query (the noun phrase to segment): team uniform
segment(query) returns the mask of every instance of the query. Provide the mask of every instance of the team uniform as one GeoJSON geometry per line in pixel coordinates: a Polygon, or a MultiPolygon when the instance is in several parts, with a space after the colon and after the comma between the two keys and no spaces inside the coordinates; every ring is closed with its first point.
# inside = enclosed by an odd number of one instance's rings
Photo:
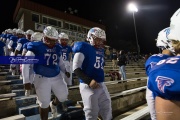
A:
{"type": "MultiPolygon", "coordinates": [[[[33,83],[34,72],[33,71],[33,65],[32,63],[29,67],[29,77],[30,83],[33,83]]],[[[30,45],[30,42],[28,42],[24,44],[23,47],[23,51],[27,52],[27,47],[29,43],[30,45]]],[[[21,68],[22,68],[22,67],[21,66],[21,68]]],[[[21,71],[22,73],[22,70],[21,71]]]]}
{"type": "MultiPolygon", "coordinates": [[[[162,54],[155,54],[150,57],[146,60],[145,67],[147,76],[149,76],[149,74],[152,68],[161,60],[166,59],[170,57],[171,57],[172,52],[170,52],[171,46],[168,42],[169,41],[167,37],[168,36],[170,32],[170,28],[168,27],[162,30],[158,33],[158,36],[156,40],[156,46],[160,49],[162,50],[162,54]]],[[[146,99],[150,112],[151,118],[152,120],[156,120],[157,119],[156,117],[157,115],[155,109],[155,99],[154,99],[152,91],[147,87],[146,92],[146,99]]],[[[148,83],[147,81],[147,85],[148,87],[148,83]]]]}
{"type": "Polygon", "coordinates": [[[111,110],[112,112],[111,105],[111,99],[107,89],[104,83],[104,73],[103,69],[104,65],[104,49],[98,48],[96,48],[87,43],[83,42],[76,42],[73,47],[72,49],[75,54],[74,56],[73,63],[73,70],[75,70],[77,68],[81,68],[84,73],[85,74],[92,79],[96,80],[99,84],[101,86],[97,89],[93,89],[83,82],[85,80],[80,79],[80,83],[79,88],[80,86],[80,91],[84,106],[84,109],[83,109],[85,112],[86,120],[96,120],[98,116],[99,112],[103,119],[104,120],[108,120],[112,119],[112,117],[111,110]]]}
{"type": "Polygon", "coordinates": [[[23,52],[21,53],[26,53],[27,51],[27,47],[30,42],[28,42],[24,44],[23,47],[23,52]]]}
{"type": "Polygon", "coordinates": [[[180,56],[175,56],[177,57],[171,57],[167,59],[163,60],[162,60],[156,64],[157,65],[153,67],[149,74],[148,88],[152,91],[153,91],[153,94],[154,98],[157,96],[161,97],[165,99],[172,100],[180,101],[180,84],[179,80],[180,76],[180,56]]]}
{"type": "MultiPolygon", "coordinates": [[[[66,69],[66,70],[71,71],[71,68],[69,60],[70,60],[69,55],[71,52],[72,54],[72,48],[69,46],[68,45],[64,46],[63,46],[60,44],[61,49],[62,53],[63,62],[64,62],[66,69]]],[[[67,85],[72,85],[72,74],[71,77],[68,78],[68,77],[64,75],[65,83],[66,81],[67,85]]]]}
{"type": "Polygon", "coordinates": [[[14,52],[17,45],[18,37],[16,36],[11,36],[10,38],[10,42],[8,44],[8,48],[11,49],[11,47],[13,52],[14,52]]]}
{"type": "Polygon", "coordinates": [[[14,35],[10,34],[7,34],[6,40],[4,41],[6,45],[5,51],[5,55],[8,56],[9,55],[8,46],[8,45],[10,41],[10,38],[14,35]]]}
{"type": "Polygon", "coordinates": [[[149,72],[152,68],[154,66],[161,60],[164,59],[168,59],[166,58],[170,57],[170,55],[160,54],[155,54],[153,55],[147,59],[146,63],[145,64],[146,74],[149,75],[149,72]]]}
{"type": "MultiPolygon", "coordinates": [[[[161,60],[166,59],[171,56],[163,54],[155,54],[153,55],[147,59],[147,60],[145,64],[146,73],[149,77],[149,73],[152,68],[161,60]]],[[[151,119],[154,120],[156,120],[156,114],[154,108],[155,104],[153,95],[152,91],[147,88],[146,91],[146,99],[147,101],[149,106],[148,106],[150,110],[151,115],[151,119]]]]}
{"type": "Polygon", "coordinates": [[[19,40],[18,38],[16,50],[20,51],[19,52],[19,54],[22,54],[23,49],[23,45],[31,41],[27,40],[29,39],[24,38],[20,38],[19,40]]]}
{"type": "MultiPolygon", "coordinates": [[[[68,91],[66,83],[61,79],[63,79],[60,73],[60,71],[65,72],[65,67],[61,57],[61,50],[59,46],[57,45],[52,48],[50,48],[45,44],[42,42],[30,42],[27,47],[28,53],[27,51],[26,56],[43,56],[44,60],[45,60],[46,64],[35,64],[33,65],[34,77],[34,82],[35,87],[39,102],[40,107],[42,108],[46,108],[49,106],[51,95],[51,89],[57,97],[61,102],[66,100],[67,99],[68,91]]],[[[29,65],[23,65],[23,80],[24,84],[26,83],[30,83],[28,71],[29,67],[29,65]]]]}

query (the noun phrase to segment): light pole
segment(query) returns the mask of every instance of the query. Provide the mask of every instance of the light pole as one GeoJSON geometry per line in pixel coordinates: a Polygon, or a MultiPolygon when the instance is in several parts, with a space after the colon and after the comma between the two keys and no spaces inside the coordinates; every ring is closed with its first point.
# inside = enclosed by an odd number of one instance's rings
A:
{"type": "Polygon", "coordinates": [[[136,28],[135,15],[134,13],[139,11],[138,10],[135,4],[134,3],[130,3],[128,6],[128,10],[132,12],[133,14],[133,19],[135,32],[136,39],[137,51],[138,57],[139,59],[140,51],[140,47],[138,43],[137,31],[136,28]]]}

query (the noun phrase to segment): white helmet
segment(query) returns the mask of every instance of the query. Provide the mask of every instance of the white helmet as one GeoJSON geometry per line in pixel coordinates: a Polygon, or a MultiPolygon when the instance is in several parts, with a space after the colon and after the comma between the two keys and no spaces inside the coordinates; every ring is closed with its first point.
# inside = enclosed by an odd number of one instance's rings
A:
{"type": "Polygon", "coordinates": [[[95,28],[91,28],[88,32],[87,37],[87,41],[89,41],[91,45],[95,46],[93,45],[95,45],[94,38],[97,38],[95,37],[100,38],[104,41],[102,42],[106,41],[106,36],[105,31],[97,27],[93,27],[95,28]]]}
{"type": "Polygon", "coordinates": [[[173,15],[171,18],[171,21],[179,21],[180,17],[179,13],[180,15],[180,7],[173,15]]]}
{"type": "Polygon", "coordinates": [[[167,36],[169,35],[170,31],[170,27],[166,28],[160,31],[156,40],[157,40],[156,45],[158,48],[166,49],[168,45],[168,41],[166,40],[168,40],[167,36]]]}
{"type": "Polygon", "coordinates": [[[13,32],[12,29],[7,29],[7,33],[10,34],[14,33],[13,32]]]}
{"type": "Polygon", "coordinates": [[[17,29],[18,28],[14,28],[13,31],[13,33],[16,33],[17,29]]]}
{"type": "Polygon", "coordinates": [[[55,28],[51,26],[47,26],[43,31],[44,36],[52,39],[58,39],[58,32],[55,28]]]}
{"type": "Polygon", "coordinates": [[[171,18],[170,27],[171,32],[170,33],[168,36],[168,39],[175,40],[176,40],[180,41],[180,7],[173,15],[171,18]]]}
{"type": "Polygon", "coordinates": [[[43,35],[42,33],[38,32],[34,32],[31,36],[31,41],[42,41],[43,35]]]}
{"type": "Polygon", "coordinates": [[[16,32],[16,34],[24,34],[24,31],[20,29],[17,29],[16,32]]]}
{"type": "Polygon", "coordinates": [[[62,32],[62,33],[59,34],[59,39],[65,39],[69,40],[69,38],[67,34],[62,32]]]}
{"type": "Polygon", "coordinates": [[[62,33],[59,34],[59,42],[62,46],[66,46],[68,43],[69,38],[67,34],[62,32],[62,33]],[[63,40],[62,41],[62,39],[63,39],[63,40]]]}
{"type": "Polygon", "coordinates": [[[34,31],[30,29],[26,31],[25,34],[27,35],[31,35],[35,32],[34,31]]]}

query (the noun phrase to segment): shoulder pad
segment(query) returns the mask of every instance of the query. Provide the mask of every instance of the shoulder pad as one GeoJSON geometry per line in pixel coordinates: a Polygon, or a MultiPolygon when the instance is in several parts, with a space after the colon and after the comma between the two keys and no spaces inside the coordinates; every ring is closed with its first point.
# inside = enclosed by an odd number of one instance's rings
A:
{"type": "Polygon", "coordinates": [[[74,53],[78,52],[82,52],[82,53],[88,49],[89,47],[93,47],[91,45],[85,42],[75,42],[73,47],[72,50],[74,53]]]}
{"type": "Polygon", "coordinates": [[[43,43],[41,42],[30,42],[29,44],[28,42],[27,49],[28,51],[32,51],[33,53],[37,53],[36,52],[39,48],[39,46],[40,48],[43,43]]]}

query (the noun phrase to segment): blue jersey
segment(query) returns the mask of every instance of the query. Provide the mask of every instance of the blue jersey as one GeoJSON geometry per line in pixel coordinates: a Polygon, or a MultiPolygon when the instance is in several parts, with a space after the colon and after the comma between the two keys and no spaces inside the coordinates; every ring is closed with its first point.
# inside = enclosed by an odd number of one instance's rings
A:
{"type": "Polygon", "coordinates": [[[0,37],[2,37],[3,39],[4,34],[1,34],[0,37]]]}
{"type": "Polygon", "coordinates": [[[28,42],[23,45],[23,49],[26,49],[27,51],[27,47],[30,42],[28,42]]]}
{"type": "Polygon", "coordinates": [[[62,53],[62,57],[64,61],[68,61],[69,59],[69,55],[72,51],[72,48],[69,46],[62,46],[59,44],[61,48],[62,53]]]}
{"type": "Polygon", "coordinates": [[[175,56],[177,57],[170,57],[166,59],[160,61],[150,70],[149,74],[148,87],[153,93],[154,97],[159,96],[165,99],[174,100],[180,101],[180,79],[179,81],[180,75],[180,56],[175,56]]]}
{"type": "Polygon", "coordinates": [[[6,43],[7,35],[8,34],[3,34],[2,37],[3,42],[6,43]]]}
{"type": "Polygon", "coordinates": [[[7,34],[7,37],[5,38],[11,39],[9,38],[14,35],[11,34],[7,34]]]}
{"type": "Polygon", "coordinates": [[[6,45],[4,42],[0,41],[0,56],[3,56],[4,54],[4,48],[6,45]]]}
{"type": "Polygon", "coordinates": [[[153,66],[155,66],[159,61],[163,59],[166,59],[171,56],[163,54],[162,54],[155,54],[153,55],[147,59],[145,64],[146,74],[149,75],[149,72],[153,66]]]}
{"type": "Polygon", "coordinates": [[[18,37],[16,36],[11,36],[10,39],[11,41],[12,39],[13,43],[11,47],[12,47],[13,51],[14,51],[17,45],[18,37]]]}
{"type": "Polygon", "coordinates": [[[18,39],[17,43],[21,43],[22,45],[21,50],[20,48],[20,53],[22,53],[23,47],[24,44],[31,41],[27,40],[29,39],[23,38],[19,38],[21,39],[18,39]]]}
{"type": "Polygon", "coordinates": [[[43,57],[45,62],[47,63],[45,64],[34,64],[33,69],[35,73],[36,74],[37,74],[47,77],[53,77],[57,76],[60,72],[59,62],[60,60],[61,53],[61,49],[59,45],[55,45],[55,47],[51,48],[50,48],[47,46],[42,42],[30,42],[27,47],[28,52],[29,51],[31,51],[36,55],[34,56],[39,56],[43,57]]]}
{"type": "MultiPolygon", "coordinates": [[[[80,52],[84,54],[84,58],[85,57],[81,68],[86,75],[91,78],[94,79],[98,82],[103,82],[104,80],[104,73],[103,69],[104,65],[104,51],[101,49],[96,49],[92,46],[89,44],[85,42],[75,42],[73,47],[72,49],[74,53],[80,52]]],[[[80,82],[82,82],[84,81],[80,79],[80,82]]]]}

